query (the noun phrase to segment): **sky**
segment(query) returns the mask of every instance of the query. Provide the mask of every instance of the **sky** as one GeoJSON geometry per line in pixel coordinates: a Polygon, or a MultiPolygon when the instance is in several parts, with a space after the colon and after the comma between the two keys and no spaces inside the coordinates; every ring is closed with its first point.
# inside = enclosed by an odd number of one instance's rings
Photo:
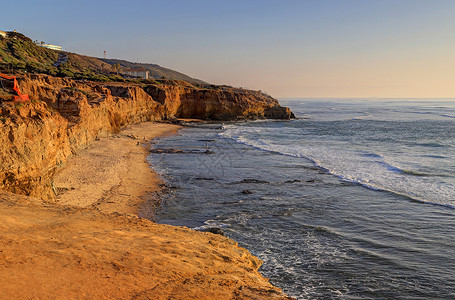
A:
{"type": "Polygon", "coordinates": [[[190,0],[69,1],[65,0],[55,1],[48,0],[30,1],[4,1],[0,7],[0,30],[16,30],[35,40],[63,46],[68,51],[103,58],[103,52],[107,51],[107,57],[161,65],[214,84],[224,84],[264,91],[278,98],[298,97],[319,98],[329,97],[354,98],[370,97],[455,98],[455,0],[190,0]]]}

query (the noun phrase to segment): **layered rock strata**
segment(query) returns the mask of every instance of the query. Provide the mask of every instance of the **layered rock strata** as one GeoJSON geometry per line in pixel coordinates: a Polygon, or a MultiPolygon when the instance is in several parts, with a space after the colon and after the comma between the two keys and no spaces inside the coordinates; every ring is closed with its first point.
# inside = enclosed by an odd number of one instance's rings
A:
{"type": "Polygon", "coordinates": [[[129,83],[104,83],[74,80],[44,75],[29,75],[18,78],[21,91],[30,95],[31,102],[17,103],[2,100],[0,108],[0,141],[2,145],[0,152],[0,188],[11,192],[51,199],[55,197],[53,189],[52,177],[59,165],[65,162],[69,155],[76,153],[97,138],[117,131],[123,126],[144,121],[154,121],[171,120],[177,118],[195,118],[207,120],[229,120],[263,118],[288,119],[295,117],[289,109],[280,106],[277,100],[260,92],[224,87],[201,88],[182,81],[173,81],[155,82],[145,85],[129,83]]]}
{"type": "Polygon", "coordinates": [[[277,100],[269,96],[258,91],[254,91],[230,88],[217,88],[216,86],[210,89],[197,89],[191,85],[185,85],[184,82],[178,82],[174,85],[149,85],[143,89],[165,107],[168,114],[179,118],[194,118],[206,120],[226,120],[267,118],[270,119],[289,119],[294,118],[293,114],[288,108],[280,106],[277,100]]]}
{"type": "MultiPolygon", "coordinates": [[[[54,205],[36,198],[11,194],[2,190],[34,196],[47,200],[55,199],[54,173],[71,156],[90,144],[103,143],[106,139],[94,140],[118,131],[123,126],[144,121],[158,121],[182,117],[221,120],[243,118],[292,117],[292,113],[285,108],[281,108],[276,100],[248,91],[243,94],[233,90],[213,91],[176,83],[148,85],[85,82],[39,75],[20,77],[20,90],[30,95],[31,101],[23,103],[5,101],[9,97],[3,97],[0,106],[0,209],[2,245],[0,256],[0,276],[6,288],[0,293],[5,298],[39,298],[46,295],[56,298],[84,298],[183,299],[290,299],[258,273],[258,269],[262,262],[232,241],[222,236],[153,223],[130,215],[115,213],[107,214],[95,206],[82,207],[54,205]]],[[[121,209],[118,204],[114,210],[121,209]]]]}

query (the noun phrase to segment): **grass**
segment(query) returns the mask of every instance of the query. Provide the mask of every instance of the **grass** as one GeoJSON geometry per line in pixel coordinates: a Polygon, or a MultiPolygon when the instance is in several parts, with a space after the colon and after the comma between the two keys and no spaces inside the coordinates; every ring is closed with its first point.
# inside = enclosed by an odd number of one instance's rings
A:
{"type": "Polygon", "coordinates": [[[195,81],[202,82],[175,71],[163,68],[156,65],[132,63],[126,61],[112,60],[105,60],[73,53],[48,49],[35,44],[31,39],[19,33],[8,32],[8,38],[0,38],[0,69],[10,70],[12,66],[15,73],[39,73],[62,77],[102,82],[126,82],[150,84],[152,80],[157,80],[152,83],[159,84],[172,82],[172,79],[182,79],[190,82],[195,81]],[[138,68],[139,66],[150,71],[151,80],[141,79],[126,79],[117,74],[119,70],[127,68],[138,68]],[[65,63],[55,66],[54,64],[58,61],[64,56],[66,57],[65,63]]]}
{"type": "Polygon", "coordinates": [[[31,72],[48,73],[55,73],[58,69],[52,65],[58,58],[58,54],[52,50],[37,46],[28,38],[18,33],[11,33],[7,39],[0,40],[0,68],[7,69],[11,67],[15,70],[31,72]]]}
{"type": "Polygon", "coordinates": [[[7,39],[0,39],[0,69],[9,69],[12,67],[15,72],[20,73],[42,73],[62,77],[68,77],[78,79],[84,79],[96,81],[124,81],[119,75],[111,75],[112,69],[110,65],[94,58],[88,57],[66,52],[61,52],[39,46],[30,39],[19,33],[9,33],[7,39]],[[59,55],[67,55],[67,62],[58,66],[53,65],[59,60],[59,55]]]}
{"type": "Polygon", "coordinates": [[[0,69],[8,70],[12,67],[15,73],[41,73],[55,76],[72,78],[72,79],[93,81],[100,82],[127,82],[137,84],[142,86],[147,85],[162,86],[160,85],[172,86],[195,87],[202,89],[221,92],[226,91],[245,91],[228,86],[211,85],[198,80],[177,80],[171,78],[178,78],[186,75],[156,66],[148,64],[139,64],[116,60],[103,60],[92,57],[80,55],[68,52],[61,52],[42,47],[36,44],[29,38],[19,33],[13,33],[9,32],[7,38],[0,38],[0,69]],[[158,78],[142,79],[143,78],[126,79],[117,74],[117,71],[112,64],[117,64],[122,68],[144,66],[148,68],[157,67],[161,73],[167,71],[166,75],[162,75],[158,78]],[[59,59],[62,60],[62,56],[66,56],[66,62],[56,66],[54,65],[59,59]]]}

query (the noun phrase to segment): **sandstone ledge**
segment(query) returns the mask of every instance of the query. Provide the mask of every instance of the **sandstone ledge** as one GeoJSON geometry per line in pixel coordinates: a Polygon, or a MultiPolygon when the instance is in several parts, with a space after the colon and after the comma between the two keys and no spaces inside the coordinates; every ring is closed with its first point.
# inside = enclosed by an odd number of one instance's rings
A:
{"type": "Polygon", "coordinates": [[[105,214],[89,209],[55,206],[48,206],[35,199],[25,199],[21,196],[0,192],[0,279],[2,283],[0,298],[5,299],[187,299],[284,299],[284,295],[256,271],[262,262],[231,240],[215,234],[198,232],[189,229],[156,224],[147,220],[119,214],[105,214]]]}

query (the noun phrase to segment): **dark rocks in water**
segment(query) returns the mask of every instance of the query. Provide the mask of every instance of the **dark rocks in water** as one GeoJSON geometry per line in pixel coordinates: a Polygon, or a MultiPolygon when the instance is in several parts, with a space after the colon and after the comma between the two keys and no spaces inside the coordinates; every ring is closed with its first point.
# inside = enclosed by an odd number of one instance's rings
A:
{"type": "Polygon", "coordinates": [[[288,120],[291,119],[295,119],[295,116],[292,111],[291,112],[289,108],[276,105],[278,106],[269,107],[264,110],[264,117],[270,119],[284,119],[288,120]]]}
{"type": "Polygon", "coordinates": [[[216,140],[210,139],[201,139],[198,141],[205,142],[213,142],[216,140]]]}
{"type": "Polygon", "coordinates": [[[224,236],[224,233],[221,228],[217,227],[210,227],[202,230],[201,231],[205,232],[209,232],[214,234],[218,234],[224,236]]]}
{"type": "Polygon", "coordinates": [[[159,183],[159,187],[163,189],[174,190],[178,188],[175,186],[171,186],[165,183],[161,183],[160,185],[159,183]]]}
{"type": "Polygon", "coordinates": [[[311,179],[306,181],[308,183],[312,183],[316,181],[315,179],[311,179]]]}
{"type": "Polygon", "coordinates": [[[213,154],[216,152],[209,150],[190,150],[172,149],[152,149],[148,152],[155,154],[161,154],[165,153],[166,154],[213,154]]]}
{"type": "Polygon", "coordinates": [[[213,178],[201,177],[198,177],[194,179],[197,180],[201,180],[210,181],[215,179],[213,178]]]}
{"type": "Polygon", "coordinates": [[[290,180],[284,182],[286,183],[292,183],[303,182],[301,180],[295,179],[296,180],[290,180]]]}
{"type": "Polygon", "coordinates": [[[246,179],[244,179],[238,183],[247,183],[264,184],[270,184],[268,183],[270,182],[261,180],[248,178],[246,179]]]}
{"type": "Polygon", "coordinates": [[[244,190],[243,189],[242,194],[252,194],[254,193],[250,190],[244,190]]]}
{"type": "Polygon", "coordinates": [[[162,153],[175,154],[180,153],[178,154],[186,153],[182,150],[176,149],[151,149],[150,152],[151,153],[161,154],[162,153]]]}

